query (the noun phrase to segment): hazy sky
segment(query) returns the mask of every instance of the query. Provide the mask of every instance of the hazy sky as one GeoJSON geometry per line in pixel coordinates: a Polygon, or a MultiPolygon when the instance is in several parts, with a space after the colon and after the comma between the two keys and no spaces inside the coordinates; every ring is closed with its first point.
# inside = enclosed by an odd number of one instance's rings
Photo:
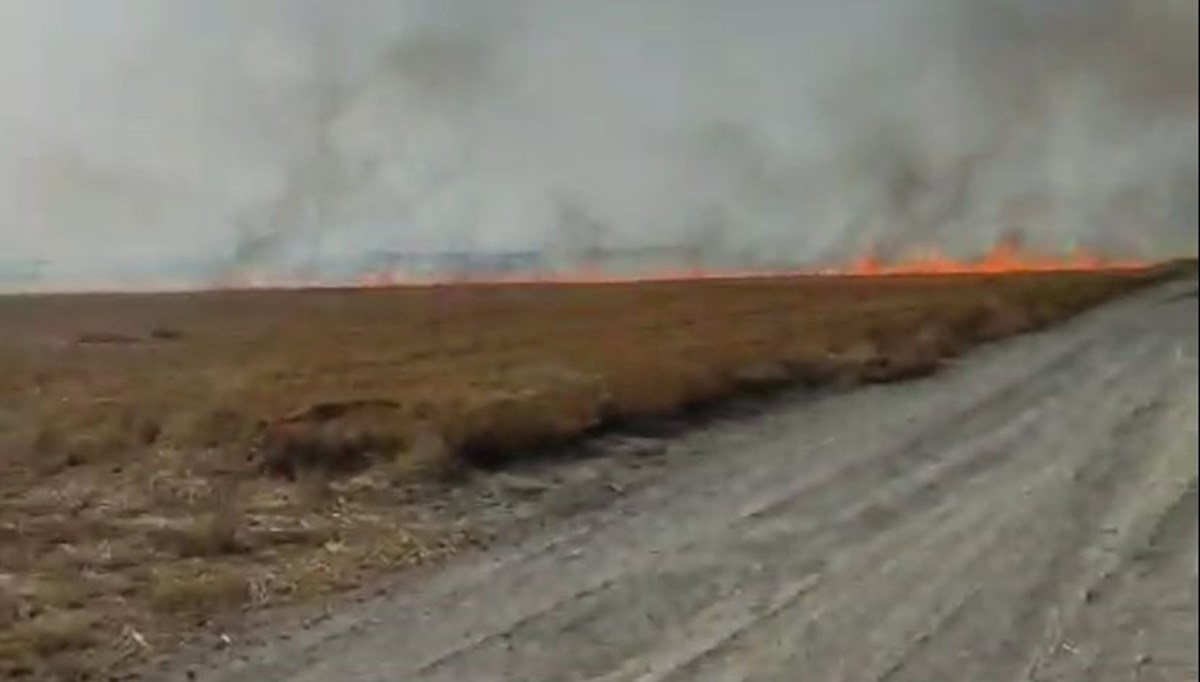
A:
{"type": "Polygon", "coordinates": [[[1006,230],[1022,228],[1049,248],[1081,243],[1152,255],[1196,248],[1197,117],[1196,2],[1185,0],[366,0],[0,0],[0,270],[41,260],[43,279],[60,286],[152,285],[165,273],[199,285],[234,268],[269,273],[299,268],[319,276],[380,250],[618,247],[681,243],[704,245],[731,258],[835,259],[870,245],[898,249],[932,242],[963,253],[983,248],[1006,230]]]}

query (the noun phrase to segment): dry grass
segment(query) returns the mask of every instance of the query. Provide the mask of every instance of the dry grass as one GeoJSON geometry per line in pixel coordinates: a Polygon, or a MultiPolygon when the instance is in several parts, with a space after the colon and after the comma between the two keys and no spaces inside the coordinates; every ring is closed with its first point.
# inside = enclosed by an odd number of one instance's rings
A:
{"type": "Polygon", "coordinates": [[[385,570],[450,551],[462,538],[412,530],[404,487],[423,480],[450,483],[473,466],[492,465],[628,420],[691,409],[738,392],[770,390],[786,384],[888,381],[930,372],[971,345],[1052,322],[1163,274],[1156,271],[997,277],[757,280],[622,285],[472,286],[395,290],[18,297],[0,299],[0,576],[0,678],[69,678],[171,646],[179,634],[217,614],[343,588],[385,570]]]}

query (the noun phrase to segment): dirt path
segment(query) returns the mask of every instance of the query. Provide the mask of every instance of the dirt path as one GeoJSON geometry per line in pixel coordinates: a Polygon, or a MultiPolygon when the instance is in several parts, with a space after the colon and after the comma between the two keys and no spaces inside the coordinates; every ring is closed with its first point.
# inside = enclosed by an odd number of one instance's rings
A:
{"type": "Polygon", "coordinates": [[[507,547],[474,554],[307,628],[296,627],[255,646],[179,661],[150,679],[194,679],[224,682],[561,681],[819,680],[823,681],[1197,680],[1197,334],[1195,282],[1179,282],[1100,309],[1053,331],[993,346],[934,378],[781,406],[769,414],[693,435],[700,452],[653,484],[632,491],[600,511],[581,514],[507,547]]]}

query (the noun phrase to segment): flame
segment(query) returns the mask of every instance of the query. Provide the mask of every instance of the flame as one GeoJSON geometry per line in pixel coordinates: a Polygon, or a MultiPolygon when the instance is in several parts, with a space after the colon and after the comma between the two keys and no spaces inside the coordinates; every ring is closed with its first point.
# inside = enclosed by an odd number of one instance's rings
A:
{"type": "Polygon", "coordinates": [[[277,279],[244,278],[226,283],[226,288],[246,289],[427,287],[458,284],[497,284],[520,285],[547,284],[588,284],[727,279],[775,278],[805,276],[872,277],[942,275],[985,275],[1033,273],[1140,270],[1150,266],[1144,260],[1112,259],[1078,248],[1065,255],[1047,255],[1024,249],[1016,240],[1006,239],[1000,241],[979,258],[973,260],[953,259],[933,247],[916,251],[907,257],[888,262],[868,252],[845,265],[819,268],[769,269],[742,270],[738,269],[667,268],[633,274],[618,274],[591,267],[565,272],[551,272],[471,275],[448,277],[418,277],[392,272],[373,272],[362,275],[349,282],[332,283],[294,282],[277,279]]]}
{"type": "Polygon", "coordinates": [[[1002,240],[976,261],[956,260],[943,255],[935,249],[928,249],[895,263],[883,263],[871,256],[863,256],[837,274],[860,276],[1029,273],[1036,272],[1074,272],[1098,270],[1124,270],[1145,268],[1147,264],[1137,260],[1119,260],[1107,259],[1080,248],[1073,249],[1067,256],[1055,256],[1040,254],[1024,249],[1013,240],[1002,240]]]}

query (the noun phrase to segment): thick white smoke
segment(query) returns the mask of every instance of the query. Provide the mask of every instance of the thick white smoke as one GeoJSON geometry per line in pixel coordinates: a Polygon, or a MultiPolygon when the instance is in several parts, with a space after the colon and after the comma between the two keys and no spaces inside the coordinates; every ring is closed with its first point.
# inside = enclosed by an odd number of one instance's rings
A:
{"type": "Polygon", "coordinates": [[[379,253],[537,251],[554,257],[609,250],[669,247],[660,257],[753,265],[838,259],[868,247],[892,251],[930,244],[968,255],[1014,229],[1048,249],[1080,245],[1145,256],[1195,253],[1197,206],[1197,14],[1192,0],[494,0],[2,0],[0,9],[0,288],[204,285],[232,275],[333,278],[399,261],[379,253]]]}

